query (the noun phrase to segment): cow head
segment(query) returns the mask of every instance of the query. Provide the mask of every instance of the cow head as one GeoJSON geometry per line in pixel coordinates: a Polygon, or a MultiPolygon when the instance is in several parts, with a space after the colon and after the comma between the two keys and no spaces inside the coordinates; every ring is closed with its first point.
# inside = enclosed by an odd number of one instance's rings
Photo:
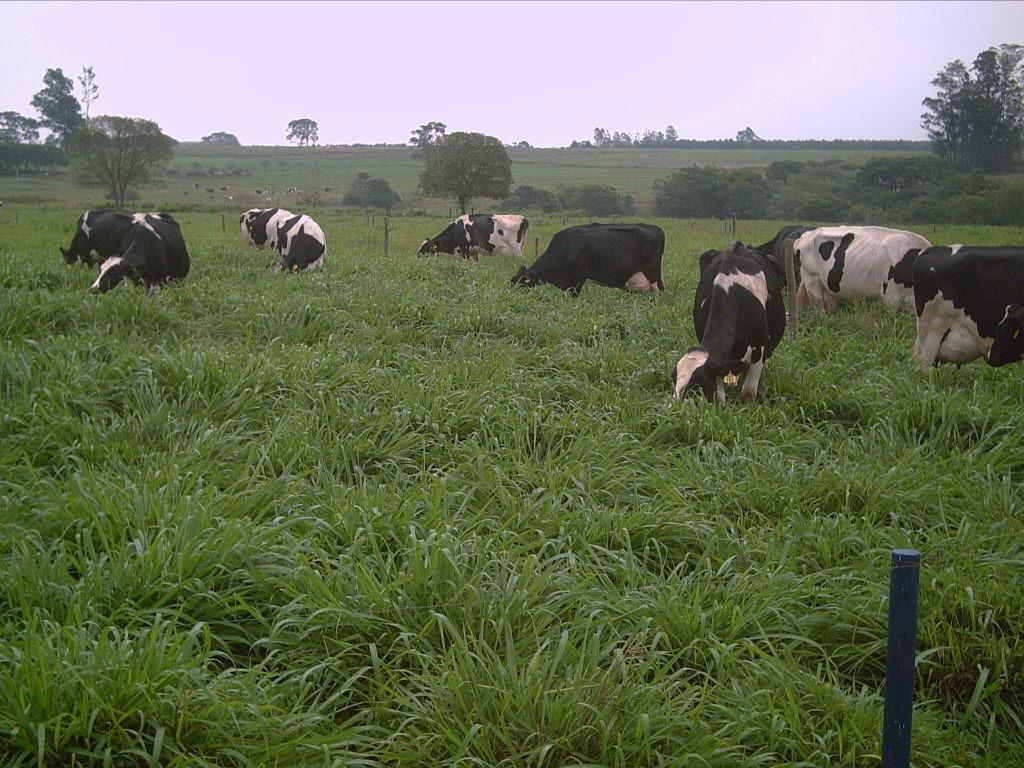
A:
{"type": "Polygon", "coordinates": [[[436,241],[425,239],[417,252],[417,255],[426,255],[436,253],[437,249],[436,241]]]}
{"type": "Polygon", "coordinates": [[[67,249],[63,247],[60,247],[61,254],[67,264],[71,265],[78,261],[78,257],[72,249],[67,249]]]}
{"type": "Polygon", "coordinates": [[[674,367],[672,373],[675,399],[691,394],[702,393],[709,401],[714,398],[716,387],[715,376],[711,375],[708,369],[709,353],[700,347],[693,347],[687,351],[674,367]]]}
{"type": "Polygon", "coordinates": [[[134,265],[128,262],[118,255],[112,255],[102,263],[99,275],[89,290],[94,293],[105,293],[126,279],[137,280],[138,276],[134,265]]]}
{"type": "Polygon", "coordinates": [[[539,279],[536,274],[530,271],[525,267],[521,267],[517,273],[511,278],[511,286],[515,286],[518,285],[526,287],[534,287],[539,283],[539,279]]]}
{"type": "Polygon", "coordinates": [[[997,325],[994,336],[994,341],[986,358],[991,366],[1000,366],[1019,361],[1024,357],[1024,307],[1015,303],[1007,306],[1003,320],[997,325]]]}

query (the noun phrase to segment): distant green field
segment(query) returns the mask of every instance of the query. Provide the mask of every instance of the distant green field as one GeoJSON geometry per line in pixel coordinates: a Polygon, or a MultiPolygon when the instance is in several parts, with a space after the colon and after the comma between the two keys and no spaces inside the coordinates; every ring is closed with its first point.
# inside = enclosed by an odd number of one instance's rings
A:
{"type": "MultiPolygon", "coordinates": [[[[270,273],[271,254],[244,248],[233,220],[213,211],[178,213],[194,264],[185,281],[150,295],[127,284],[101,297],[87,293],[94,271],[64,265],[59,255],[84,201],[73,199],[45,208],[17,202],[0,215],[0,764],[7,766],[518,766],[875,768],[880,760],[889,550],[910,545],[923,551],[913,761],[918,768],[1005,768],[1023,765],[1024,687],[1024,366],[993,369],[981,361],[920,376],[910,361],[915,322],[868,302],[805,323],[768,361],[757,403],[673,402],[668,371],[694,340],[691,315],[697,253],[730,239],[721,221],[652,220],[666,229],[665,296],[644,296],[588,285],[576,299],[551,288],[511,290],[515,260],[498,256],[467,262],[410,255],[422,237],[443,227],[447,215],[394,218],[391,257],[383,257],[381,219],[333,209],[314,210],[329,239],[325,271],[295,276],[270,273]]],[[[1021,229],[942,227],[926,234],[936,242],[1023,242],[1021,229]]],[[[322,160],[326,187],[361,169],[415,167],[393,150],[378,164],[322,160]]],[[[741,222],[738,238],[758,242],[774,234],[781,222],[741,222]]],[[[565,222],[537,216],[530,233],[542,247],[565,222]]]]}
{"type": "MultiPolygon", "coordinates": [[[[441,213],[451,207],[451,201],[420,198],[416,190],[422,165],[407,147],[369,147],[305,148],[283,147],[215,147],[190,145],[178,147],[170,171],[182,175],[165,177],[159,185],[138,189],[138,208],[178,208],[182,206],[231,210],[267,206],[264,195],[256,190],[273,190],[272,205],[293,204],[298,195],[286,193],[292,186],[319,195],[323,205],[336,205],[359,172],[385,178],[403,198],[405,206],[441,213]],[[185,176],[197,164],[204,172],[214,168],[227,173],[232,166],[251,176],[185,176]]],[[[654,205],[653,182],[690,165],[763,168],[778,159],[815,160],[837,158],[859,163],[881,152],[813,150],[697,150],[675,149],[647,150],[511,149],[514,183],[553,189],[558,185],[609,184],[633,196],[642,212],[654,205]]],[[[0,198],[58,204],[73,200],[86,207],[103,201],[96,189],[71,186],[67,172],[48,177],[0,178],[0,198]]],[[[492,208],[495,201],[478,200],[478,210],[492,208]]]]}

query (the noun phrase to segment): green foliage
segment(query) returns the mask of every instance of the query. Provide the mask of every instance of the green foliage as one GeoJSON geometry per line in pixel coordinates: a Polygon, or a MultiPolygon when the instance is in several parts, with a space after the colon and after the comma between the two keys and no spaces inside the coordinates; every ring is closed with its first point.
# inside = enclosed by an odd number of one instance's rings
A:
{"type": "Polygon", "coordinates": [[[6,143],[0,143],[0,175],[9,175],[29,173],[36,173],[59,166],[66,166],[68,161],[61,149],[53,145],[6,143]]]}
{"type": "Polygon", "coordinates": [[[939,89],[937,95],[923,100],[926,111],[922,116],[922,125],[928,132],[936,152],[945,157],[954,168],[962,170],[978,168],[988,171],[1006,170],[1016,161],[1024,143],[1024,46],[1005,44],[982,51],[976,58],[970,70],[959,60],[948,63],[931,83],[939,89]]]}
{"type": "Polygon", "coordinates": [[[394,203],[400,202],[401,197],[393,191],[387,181],[381,178],[373,179],[364,172],[360,172],[353,181],[351,187],[342,200],[342,204],[350,206],[373,207],[383,208],[390,213],[391,208],[394,203]]]}
{"type": "Polygon", "coordinates": [[[412,135],[408,143],[421,150],[436,142],[446,134],[447,127],[444,123],[431,121],[412,131],[412,135]]]}
{"type": "Polygon", "coordinates": [[[74,85],[72,80],[64,75],[61,69],[47,69],[44,78],[44,88],[33,96],[31,104],[41,115],[39,124],[51,130],[55,141],[62,148],[69,138],[84,122],[79,104],[73,94],[74,85]]]}
{"type": "Polygon", "coordinates": [[[148,120],[109,116],[102,116],[93,119],[73,135],[68,147],[68,154],[77,179],[83,183],[101,185],[118,208],[123,206],[129,187],[142,184],[154,178],[172,159],[172,140],[161,132],[157,123],[148,120]]]}
{"type": "Polygon", "coordinates": [[[504,208],[509,211],[536,210],[551,213],[560,210],[558,197],[551,191],[528,185],[518,185],[503,203],[504,208]]]}
{"type": "Polygon", "coordinates": [[[801,173],[805,166],[803,162],[791,160],[781,160],[772,162],[768,167],[765,173],[766,178],[772,182],[785,184],[790,175],[801,173]]]}
{"type": "Polygon", "coordinates": [[[633,213],[634,209],[633,199],[628,195],[620,195],[615,188],[609,185],[592,184],[588,185],[562,187],[558,192],[558,203],[561,210],[574,211],[582,211],[591,216],[602,216],[633,213]]]}
{"type": "MultiPolygon", "coordinates": [[[[555,766],[763,768],[767,766],[877,767],[883,706],[889,549],[910,544],[923,549],[913,761],[918,768],[1016,767],[1024,750],[1024,644],[1021,491],[1024,377],[979,361],[918,376],[910,362],[915,321],[865,302],[808,322],[769,359],[757,403],[671,402],[668,368],[695,341],[690,314],[698,254],[729,239],[721,222],[665,219],[667,296],[653,297],[589,286],[575,299],[549,288],[512,292],[508,261],[432,262],[411,258],[424,230],[440,231],[448,217],[392,218],[390,259],[358,211],[319,211],[334,260],[325,272],[283,277],[221,229],[220,212],[176,213],[194,261],[188,279],[150,295],[127,284],[99,299],[86,292],[96,273],[64,265],[57,252],[82,210],[77,206],[46,210],[23,206],[17,226],[4,210],[0,252],[0,763],[12,766],[555,766]]],[[[1022,243],[1024,229],[938,227],[935,242],[1022,243]]],[[[530,228],[544,246],[561,227],[587,221],[538,216],[530,228]]],[[[740,239],[762,243],[786,221],[743,223],[740,239]]]]}
{"type": "Polygon", "coordinates": [[[215,132],[202,137],[201,141],[208,144],[232,146],[239,146],[240,142],[235,135],[225,132],[215,132]]]}
{"type": "Polygon", "coordinates": [[[511,168],[512,162],[505,147],[499,139],[479,133],[454,132],[443,137],[423,149],[425,168],[420,177],[420,188],[425,194],[456,199],[461,213],[465,214],[472,199],[479,197],[498,199],[508,196],[512,181],[511,168]]]}
{"type": "Polygon", "coordinates": [[[288,123],[288,131],[286,135],[286,140],[296,143],[300,146],[307,146],[311,145],[315,146],[318,139],[318,125],[316,121],[308,118],[294,119],[288,123]]]}
{"type": "Polygon", "coordinates": [[[770,188],[765,179],[754,171],[701,168],[694,167],[676,172],[663,181],[655,184],[656,212],[661,215],[689,218],[716,217],[763,218],[767,215],[770,199],[770,188]]]}
{"type": "Polygon", "coordinates": [[[12,111],[0,112],[0,144],[9,143],[31,143],[37,141],[39,137],[39,122],[35,119],[26,117],[12,111]]]}

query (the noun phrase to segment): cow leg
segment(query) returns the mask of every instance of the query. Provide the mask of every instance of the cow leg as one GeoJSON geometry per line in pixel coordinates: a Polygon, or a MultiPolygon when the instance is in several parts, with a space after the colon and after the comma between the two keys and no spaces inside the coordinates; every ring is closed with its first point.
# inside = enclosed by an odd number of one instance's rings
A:
{"type": "Polygon", "coordinates": [[[722,404],[726,404],[726,396],[723,379],[719,376],[716,380],[716,396],[718,403],[722,404]]]}
{"type": "Polygon", "coordinates": [[[914,350],[914,355],[917,360],[919,371],[925,375],[934,363],[945,332],[944,323],[939,322],[934,316],[935,313],[930,306],[926,306],[921,317],[918,318],[917,337],[914,350]]]}
{"type": "Polygon", "coordinates": [[[827,291],[823,291],[823,303],[825,312],[829,314],[834,314],[839,310],[839,305],[834,296],[831,292],[826,290],[827,291]]]}
{"type": "Polygon", "coordinates": [[[798,308],[803,309],[808,308],[810,301],[805,283],[801,283],[801,284],[797,291],[796,298],[796,304],[798,308]]]}
{"type": "Polygon", "coordinates": [[[745,400],[751,401],[755,399],[757,395],[759,380],[764,367],[764,360],[762,359],[755,363],[751,363],[746,374],[742,388],[742,394],[745,400]]]}

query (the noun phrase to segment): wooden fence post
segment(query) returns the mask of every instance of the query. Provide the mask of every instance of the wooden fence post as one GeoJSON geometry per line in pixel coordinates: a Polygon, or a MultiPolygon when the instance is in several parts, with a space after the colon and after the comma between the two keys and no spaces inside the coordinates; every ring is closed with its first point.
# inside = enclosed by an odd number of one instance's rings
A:
{"type": "Polygon", "coordinates": [[[731,224],[733,237],[735,237],[737,229],[737,224],[736,217],[737,216],[733,215],[731,224]]]}
{"type": "Polygon", "coordinates": [[[222,210],[221,214],[222,232],[226,232],[226,225],[225,214],[222,210]]]}
{"type": "Polygon", "coordinates": [[[539,238],[535,236],[535,243],[534,254],[535,258],[537,257],[539,250],[539,238]]]}
{"type": "Polygon", "coordinates": [[[385,216],[384,221],[384,256],[387,257],[389,256],[389,218],[385,216]]]}
{"type": "Polygon", "coordinates": [[[799,308],[797,302],[797,291],[794,258],[794,240],[788,237],[784,242],[784,267],[789,297],[789,329],[791,337],[795,337],[799,328],[799,308]]]}
{"type": "Polygon", "coordinates": [[[910,768],[911,733],[917,621],[919,598],[920,551],[906,549],[892,550],[891,560],[888,632],[881,768],[910,768]]]}

